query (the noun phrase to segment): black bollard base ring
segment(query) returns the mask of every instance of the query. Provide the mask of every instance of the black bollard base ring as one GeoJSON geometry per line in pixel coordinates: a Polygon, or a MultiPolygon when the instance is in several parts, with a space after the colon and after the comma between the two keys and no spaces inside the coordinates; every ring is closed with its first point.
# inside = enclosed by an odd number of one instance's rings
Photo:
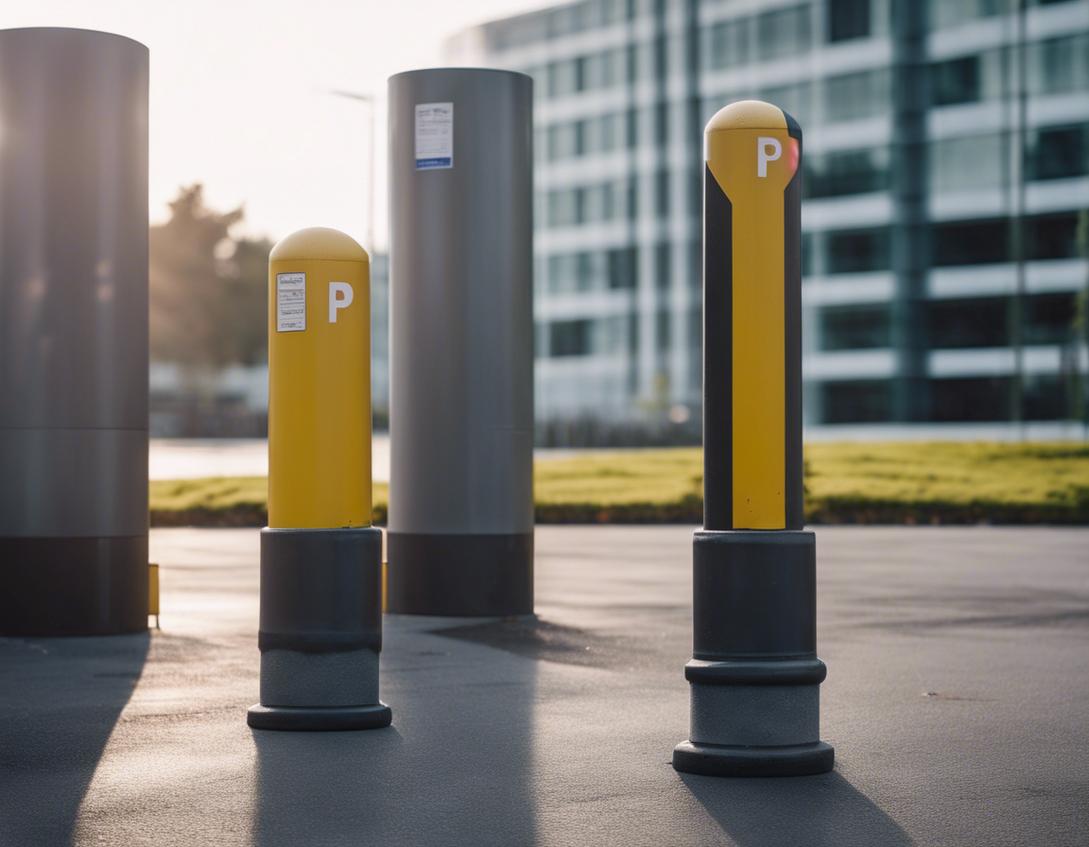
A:
{"type": "Polygon", "coordinates": [[[823,742],[777,747],[756,747],[724,746],[685,741],[675,747],[672,759],[673,768],[679,772],[709,776],[754,777],[773,777],[814,775],[831,771],[834,765],[834,748],[823,742]]]}
{"type": "Polygon", "coordinates": [[[247,714],[247,723],[251,728],[266,730],[305,731],[339,731],[376,729],[390,726],[392,718],[391,708],[380,702],[372,705],[341,707],[281,707],[256,704],[250,707],[247,714]]]}

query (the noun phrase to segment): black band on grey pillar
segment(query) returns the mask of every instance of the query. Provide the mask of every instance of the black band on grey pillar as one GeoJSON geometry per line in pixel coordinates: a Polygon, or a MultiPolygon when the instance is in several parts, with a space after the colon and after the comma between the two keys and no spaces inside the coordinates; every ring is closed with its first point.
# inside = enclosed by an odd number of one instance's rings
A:
{"type": "Polygon", "coordinates": [[[392,613],[453,616],[529,615],[533,613],[533,533],[483,535],[479,534],[458,535],[390,532],[387,537],[390,563],[395,561],[398,577],[389,581],[388,609],[392,613]]]}

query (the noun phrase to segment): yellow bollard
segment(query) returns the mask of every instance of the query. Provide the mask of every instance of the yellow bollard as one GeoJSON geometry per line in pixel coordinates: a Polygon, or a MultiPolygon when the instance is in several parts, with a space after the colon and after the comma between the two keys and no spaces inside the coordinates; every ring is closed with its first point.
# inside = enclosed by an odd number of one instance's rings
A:
{"type": "Polygon", "coordinates": [[[369,258],[353,239],[332,229],[312,228],[287,236],[271,250],[269,271],[269,525],[261,532],[260,703],[248,711],[248,725],[260,729],[315,730],[365,729],[389,726],[392,712],[378,698],[378,666],[381,643],[382,585],[381,532],[371,526],[371,452],[369,258]]]}
{"type": "Polygon", "coordinates": [[[834,749],[819,739],[819,687],[827,672],[816,653],[815,536],[803,529],[802,495],[800,183],[802,132],[795,120],[773,104],[743,100],[723,108],[708,123],[705,136],[704,275],[704,529],[695,534],[693,552],[693,657],[684,670],[690,686],[690,737],[674,749],[673,764],[678,771],[707,775],[764,776],[824,773],[834,766],[834,749]]]}
{"type": "Polygon", "coordinates": [[[349,237],[332,229],[314,228],[298,232],[280,241],[270,253],[269,322],[269,527],[293,528],[365,527],[371,524],[370,314],[369,259],[365,251],[349,237]]]}

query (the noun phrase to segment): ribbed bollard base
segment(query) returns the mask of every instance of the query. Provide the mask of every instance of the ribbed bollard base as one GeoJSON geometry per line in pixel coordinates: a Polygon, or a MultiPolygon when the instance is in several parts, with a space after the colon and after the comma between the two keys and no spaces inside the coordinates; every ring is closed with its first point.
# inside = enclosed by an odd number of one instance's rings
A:
{"type": "Polygon", "coordinates": [[[694,541],[694,658],[686,664],[685,676],[690,685],[690,738],[674,748],[673,765],[677,771],[714,776],[787,776],[823,773],[834,767],[834,750],[819,739],[819,687],[828,671],[816,655],[815,570],[815,538],[810,531],[709,531],[697,532],[694,541]]]}
{"type": "Polygon", "coordinates": [[[261,536],[261,618],[259,636],[261,655],[260,703],[248,709],[247,722],[251,728],[300,731],[373,729],[391,725],[391,710],[379,700],[379,657],[381,646],[381,531],[370,527],[335,529],[263,529],[261,536]]]}
{"type": "Polygon", "coordinates": [[[341,707],[279,707],[256,704],[250,707],[247,714],[247,723],[251,728],[266,730],[311,731],[336,731],[361,730],[388,727],[393,719],[391,709],[382,702],[367,706],[341,707]]]}
{"type": "Polygon", "coordinates": [[[684,741],[673,750],[672,764],[677,771],[699,775],[714,776],[761,777],[814,775],[831,771],[834,765],[834,749],[824,742],[778,747],[745,747],[705,744],[684,741]]]}

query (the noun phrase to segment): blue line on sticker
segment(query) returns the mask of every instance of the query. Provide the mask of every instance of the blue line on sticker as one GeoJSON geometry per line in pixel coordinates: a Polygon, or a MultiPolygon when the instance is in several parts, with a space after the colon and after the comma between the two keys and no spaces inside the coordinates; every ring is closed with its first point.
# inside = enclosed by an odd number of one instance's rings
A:
{"type": "Polygon", "coordinates": [[[438,158],[416,159],[416,170],[428,169],[447,168],[452,168],[452,157],[436,157],[438,158]]]}

